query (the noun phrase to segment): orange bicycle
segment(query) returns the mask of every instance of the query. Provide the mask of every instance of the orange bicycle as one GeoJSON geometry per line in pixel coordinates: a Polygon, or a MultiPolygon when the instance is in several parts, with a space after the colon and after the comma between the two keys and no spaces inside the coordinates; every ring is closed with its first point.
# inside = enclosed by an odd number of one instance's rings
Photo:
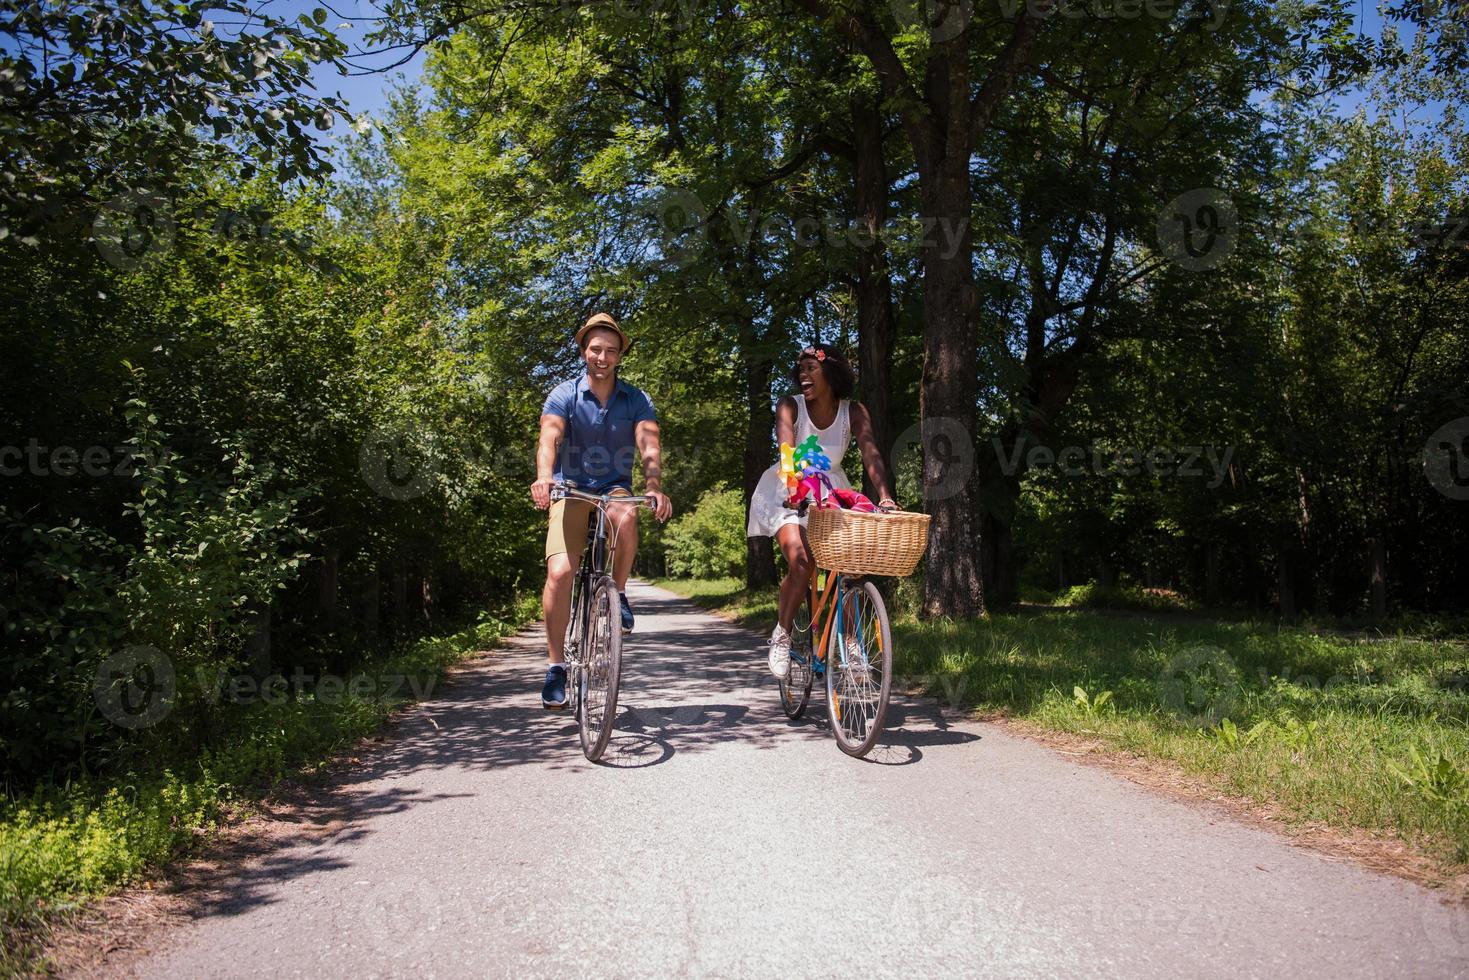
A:
{"type": "Polygon", "coordinates": [[[789,672],[779,685],[783,709],[792,720],[803,716],[816,678],[824,678],[828,718],[840,750],[858,759],[870,751],[881,735],[891,691],[893,650],[889,617],[881,594],[868,575],[909,575],[927,544],[928,515],[898,512],[878,513],[822,509],[810,511],[808,542],[814,563],[809,592],[793,622],[789,672]]]}
{"type": "Polygon", "coordinates": [[[790,670],[780,684],[781,702],[789,718],[799,718],[804,713],[816,677],[824,678],[828,716],[840,750],[859,759],[871,749],[882,732],[891,689],[892,649],[890,626],[884,602],[873,582],[827,570],[824,588],[818,586],[821,570],[812,572],[810,595],[798,610],[791,633],[790,670]]]}

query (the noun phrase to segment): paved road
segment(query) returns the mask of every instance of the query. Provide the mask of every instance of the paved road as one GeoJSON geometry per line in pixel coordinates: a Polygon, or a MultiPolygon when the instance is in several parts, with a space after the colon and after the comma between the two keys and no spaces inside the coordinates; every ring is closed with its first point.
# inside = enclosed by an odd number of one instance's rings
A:
{"type": "Polygon", "coordinates": [[[438,691],[349,782],[354,817],[333,836],[289,847],[240,870],[228,895],[130,969],[149,977],[769,976],[1228,977],[1469,976],[1469,920],[1422,888],[1292,847],[1271,835],[1165,799],[986,725],[945,717],[923,700],[899,700],[890,719],[897,727],[872,763],[841,756],[817,711],[795,724],[783,718],[755,635],[702,613],[667,592],[636,584],[630,592],[640,619],[625,662],[624,709],[605,766],[584,762],[571,720],[538,707],[539,639],[521,640],[438,691]]]}

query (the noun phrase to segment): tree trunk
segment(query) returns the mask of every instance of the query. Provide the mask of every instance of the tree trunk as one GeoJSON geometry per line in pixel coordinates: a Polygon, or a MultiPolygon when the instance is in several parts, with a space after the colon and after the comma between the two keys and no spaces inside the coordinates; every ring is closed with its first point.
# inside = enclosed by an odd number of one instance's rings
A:
{"type": "MultiPolygon", "coordinates": [[[[895,342],[896,328],[892,309],[891,276],[882,234],[887,219],[889,185],[883,149],[883,117],[875,104],[863,92],[852,96],[851,113],[853,135],[855,215],[863,237],[856,251],[859,366],[862,399],[871,417],[873,436],[890,475],[892,471],[893,429],[890,366],[895,342]]],[[[876,501],[876,488],[863,471],[863,492],[876,501]]]]}
{"type": "Polygon", "coordinates": [[[990,445],[978,452],[979,504],[984,530],[981,547],[986,603],[991,610],[1010,608],[1018,601],[1020,569],[1016,564],[1011,529],[1021,496],[1021,480],[1028,468],[1027,455],[1033,447],[1045,445],[1051,438],[1052,420],[1060,414],[1080,382],[1082,355],[1087,346],[1080,342],[1064,353],[1046,355],[1043,350],[1044,315],[1037,306],[1026,318],[1027,342],[1026,369],[1029,377],[1022,396],[1032,409],[1023,423],[1008,426],[990,445]],[[987,540],[993,535],[999,535],[1002,540],[987,540]]]}
{"type": "Polygon", "coordinates": [[[1219,547],[1214,541],[1208,541],[1205,546],[1205,604],[1214,607],[1220,605],[1220,588],[1219,547]]]}
{"type": "MultiPolygon", "coordinates": [[[[931,40],[921,90],[915,86],[887,34],[861,9],[836,19],[840,29],[868,59],[888,99],[897,106],[917,167],[924,235],[922,246],[924,322],[924,359],[920,399],[924,456],[923,494],[931,518],[922,609],[927,616],[975,617],[985,615],[973,466],[978,391],[976,366],[978,301],[974,285],[970,187],[971,150],[988,129],[1029,58],[1034,42],[1054,5],[1052,0],[1039,0],[1014,19],[1009,40],[990,61],[986,75],[976,90],[971,82],[972,32],[931,40]],[[956,475],[947,471],[956,461],[941,456],[934,445],[944,430],[961,434],[964,445],[954,447],[967,471],[956,475]]],[[[824,21],[832,13],[822,0],[800,0],[801,6],[824,21]]]]}
{"type": "Polygon", "coordinates": [[[380,626],[381,586],[381,578],[379,568],[374,564],[367,574],[359,597],[360,609],[359,619],[366,634],[374,640],[378,638],[380,626]]]}
{"type": "Polygon", "coordinates": [[[1370,563],[1370,594],[1371,612],[1374,619],[1381,620],[1386,616],[1387,610],[1386,577],[1386,560],[1384,543],[1381,536],[1375,536],[1369,539],[1370,563]]]}
{"type": "Polygon", "coordinates": [[[273,613],[271,604],[267,603],[261,606],[253,608],[248,618],[251,631],[245,642],[245,653],[252,674],[259,679],[269,675],[271,660],[271,644],[273,613]]]}
{"type": "MultiPolygon", "coordinates": [[[[747,520],[754,491],[762,475],[774,459],[771,435],[774,419],[770,395],[770,383],[773,365],[769,359],[761,359],[749,365],[746,391],[748,428],[743,464],[743,489],[747,520]]],[[[772,538],[762,536],[746,538],[746,586],[752,589],[774,586],[777,580],[772,538]]]]}
{"type": "Polygon", "coordinates": [[[1012,608],[1018,601],[1018,569],[1013,558],[1013,538],[1011,524],[986,509],[981,516],[981,564],[986,605],[991,611],[1012,608]]]}
{"type": "Polygon", "coordinates": [[[333,549],[325,555],[318,571],[318,608],[324,614],[329,616],[335,612],[337,606],[338,588],[338,553],[333,549]]]}
{"type": "Polygon", "coordinates": [[[1291,571],[1291,565],[1287,549],[1281,548],[1278,560],[1277,578],[1279,611],[1282,616],[1287,618],[1296,616],[1295,591],[1291,571]]]}
{"type": "Polygon", "coordinates": [[[945,159],[940,174],[932,174],[923,189],[924,215],[935,219],[935,231],[923,247],[924,357],[921,393],[925,498],[931,518],[924,585],[923,611],[930,617],[976,618],[986,614],[979,555],[980,535],[976,520],[975,480],[973,472],[977,386],[975,363],[977,340],[972,262],[968,154],[960,161],[945,159]],[[966,440],[946,455],[938,450],[938,435],[946,428],[966,440]],[[950,473],[951,466],[961,466],[968,472],[950,473]]]}
{"type": "Polygon", "coordinates": [[[405,566],[401,559],[395,565],[392,578],[393,624],[394,630],[400,634],[406,633],[408,622],[408,578],[405,566]]]}
{"type": "Polygon", "coordinates": [[[337,616],[339,555],[334,548],[325,555],[318,571],[318,609],[324,620],[334,622],[337,616]]]}

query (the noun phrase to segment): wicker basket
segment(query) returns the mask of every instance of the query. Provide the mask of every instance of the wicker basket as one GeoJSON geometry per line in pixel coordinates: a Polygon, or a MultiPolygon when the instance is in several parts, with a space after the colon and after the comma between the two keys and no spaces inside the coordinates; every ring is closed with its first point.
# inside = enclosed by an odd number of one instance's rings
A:
{"type": "Polygon", "coordinates": [[[900,577],[910,575],[926,549],[930,517],[926,514],[895,511],[871,513],[834,509],[811,509],[808,524],[808,537],[813,557],[818,567],[851,574],[900,577]]]}

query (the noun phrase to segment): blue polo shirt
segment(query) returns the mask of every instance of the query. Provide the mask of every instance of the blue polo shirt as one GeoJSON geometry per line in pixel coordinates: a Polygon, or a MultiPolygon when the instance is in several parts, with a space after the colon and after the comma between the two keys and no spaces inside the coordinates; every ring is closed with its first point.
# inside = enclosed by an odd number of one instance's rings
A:
{"type": "Polygon", "coordinates": [[[616,487],[632,490],[632,470],[638,458],[634,431],[639,422],[657,420],[653,404],[642,390],[618,380],[608,404],[602,405],[590,388],[587,376],[583,375],[559,385],[549,393],[541,413],[567,419],[566,431],[559,451],[554,477],[594,493],[604,493],[616,487]]]}

